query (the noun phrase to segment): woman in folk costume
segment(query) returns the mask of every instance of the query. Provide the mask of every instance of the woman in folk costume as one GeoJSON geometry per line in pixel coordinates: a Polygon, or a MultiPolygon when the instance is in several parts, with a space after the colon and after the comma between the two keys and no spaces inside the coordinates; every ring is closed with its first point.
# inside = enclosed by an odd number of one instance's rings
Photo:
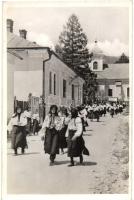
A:
{"type": "Polygon", "coordinates": [[[18,154],[17,150],[20,146],[22,154],[24,154],[25,148],[27,147],[26,134],[26,130],[27,120],[23,113],[22,114],[22,110],[21,107],[17,107],[15,114],[13,115],[8,125],[8,130],[11,134],[11,139],[12,149],[14,149],[15,156],[16,155],[18,154]]]}
{"type": "Polygon", "coordinates": [[[26,130],[27,134],[31,134],[32,125],[31,121],[32,115],[30,107],[28,107],[24,112],[24,114],[27,119],[27,123],[26,130]]]}
{"type": "Polygon", "coordinates": [[[64,150],[62,149],[67,148],[67,143],[66,139],[65,134],[66,133],[68,124],[70,120],[70,117],[68,116],[67,109],[63,107],[61,108],[60,109],[60,110],[58,114],[60,118],[61,128],[59,131],[59,148],[61,149],[61,153],[64,154],[64,150]]]}
{"type": "Polygon", "coordinates": [[[99,115],[100,109],[99,111],[99,106],[96,104],[94,108],[94,113],[95,117],[97,120],[98,123],[99,121],[99,115]]]}
{"type": "Polygon", "coordinates": [[[114,108],[112,104],[111,105],[109,109],[111,117],[113,118],[114,114],[114,108]]]}
{"type": "Polygon", "coordinates": [[[107,111],[106,106],[106,104],[104,104],[103,107],[103,111],[104,117],[106,114],[106,109],[107,111]]]}
{"type": "Polygon", "coordinates": [[[67,166],[71,167],[69,166],[74,166],[74,159],[72,158],[77,157],[81,158],[80,159],[80,163],[82,164],[83,163],[83,159],[82,152],[84,149],[84,141],[82,136],[83,132],[83,128],[82,121],[80,117],[78,117],[78,113],[77,109],[73,108],[71,111],[71,119],[68,125],[67,131],[66,134],[68,146],[68,156],[70,157],[70,161],[71,161],[70,165],[67,166]]]}
{"type": "Polygon", "coordinates": [[[39,128],[39,115],[37,111],[36,111],[35,115],[34,113],[32,117],[33,123],[33,130],[32,131],[34,135],[37,134],[38,134],[39,128]]]}
{"type": "Polygon", "coordinates": [[[59,154],[59,137],[60,123],[60,119],[58,115],[58,109],[56,105],[52,105],[50,108],[49,114],[46,117],[43,123],[41,131],[43,131],[45,132],[44,149],[45,153],[51,154],[50,155],[50,166],[54,165],[54,161],[56,157],[56,154],[59,154]]]}
{"type": "Polygon", "coordinates": [[[89,115],[88,113],[88,118],[92,121],[93,121],[94,115],[93,109],[93,105],[91,103],[88,107],[88,111],[89,115]]]}
{"type": "Polygon", "coordinates": [[[117,105],[115,103],[113,107],[114,107],[114,112],[117,116],[118,110],[117,109],[117,105]]]}
{"type": "Polygon", "coordinates": [[[121,114],[123,111],[123,107],[120,103],[119,105],[119,113],[121,114]]]}
{"type": "Polygon", "coordinates": [[[104,109],[102,104],[100,104],[98,105],[99,109],[99,115],[101,118],[104,113],[104,109]]]}
{"type": "Polygon", "coordinates": [[[81,118],[83,127],[83,131],[86,131],[86,127],[88,126],[87,119],[87,110],[82,106],[78,107],[80,106],[77,107],[78,112],[78,116],[81,118]]]}

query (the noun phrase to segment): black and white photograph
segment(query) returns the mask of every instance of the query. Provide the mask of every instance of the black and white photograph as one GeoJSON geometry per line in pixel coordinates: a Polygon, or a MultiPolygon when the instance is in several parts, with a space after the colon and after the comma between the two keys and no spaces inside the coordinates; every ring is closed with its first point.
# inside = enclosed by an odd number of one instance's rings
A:
{"type": "Polygon", "coordinates": [[[58,6],[53,5],[49,6],[45,4],[41,5],[36,2],[29,4],[26,2],[18,3],[5,1],[3,5],[4,11],[4,18],[6,49],[6,66],[7,71],[6,78],[7,90],[6,129],[5,134],[7,147],[6,145],[7,168],[6,189],[8,195],[26,195],[83,194],[124,194],[129,195],[130,191],[131,172],[130,167],[131,163],[130,156],[130,121],[131,93],[130,74],[131,68],[130,45],[131,41],[130,30],[131,7],[130,3],[120,6],[97,5],[77,6],[77,2],[74,6],[69,6],[62,4],[58,6]]]}

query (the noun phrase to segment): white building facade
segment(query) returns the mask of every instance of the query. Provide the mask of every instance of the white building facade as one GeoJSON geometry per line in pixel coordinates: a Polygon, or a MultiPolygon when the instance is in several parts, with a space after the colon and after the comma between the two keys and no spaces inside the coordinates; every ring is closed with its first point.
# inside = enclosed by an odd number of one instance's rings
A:
{"type": "Polygon", "coordinates": [[[104,55],[101,49],[98,47],[97,42],[96,40],[95,42],[95,46],[93,49],[93,57],[91,62],[89,66],[91,70],[97,74],[98,90],[97,95],[96,93],[97,98],[101,100],[116,101],[124,101],[128,102],[129,100],[129,63],[121,64],[108,64],[106,69],[104,66],[104,61],[103,59],[104,55]]]}
{"type": "MultiPolygon", "coordinates": [[[[58,106],[64,106],[68,107],[71,104],[75,105],[79,105],[83,103],[83,86],[84,80],[80,77],[70,68],[62,61],[58,57],[53,51],[46,47],[42,47],[34,43],[27,40],[26,37],[26,30],[20,30],[20,36],[14,35],[13,30],[13,21],[8,19],[7,36],[7,100],[8,100],[7,104],[8,112],[7,114],[9,119],[11,117],[14,111],[14,98],[19,101],[28,101],[29,94],[32,94],[34,100],[37,107],[37,98],[43,98],[45,107],[43,112],[47,113],[49,109],[52,104],[56,104],[58,106]]],[[[33,110],[37,110],[33,104],[33,110]]]]}

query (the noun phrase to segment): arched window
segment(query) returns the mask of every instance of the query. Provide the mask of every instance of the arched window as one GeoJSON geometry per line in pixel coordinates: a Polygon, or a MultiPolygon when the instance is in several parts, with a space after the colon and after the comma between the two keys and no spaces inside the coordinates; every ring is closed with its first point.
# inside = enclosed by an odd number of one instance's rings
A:
{"type": "Polygon", "coordinates": [[[93,70],[97,70],[98,68],[98,62],[94,61],[96,62],[93,62],[93,70]]]}

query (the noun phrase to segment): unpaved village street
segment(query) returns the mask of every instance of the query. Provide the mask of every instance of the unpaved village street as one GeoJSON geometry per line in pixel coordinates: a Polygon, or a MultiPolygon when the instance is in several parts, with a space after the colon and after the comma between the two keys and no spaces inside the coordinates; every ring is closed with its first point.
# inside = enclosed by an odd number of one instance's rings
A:
{"type": "Polygon", "coordinates": [[[90,156],[84,156],[84,165],[80,166],[77,158],[75,159],[77,165],[73,167],[68,167],[69,159],[66,153],[57,155],[56,161],[56,165],[52,166],[49,166],[49,156],[46,154],[44,154],[43,147],[43,143],[41,140],[40,136],[27,136],[28,144],[28,149],[26,149],[25,155],[14,156],[11,148],[10,147],[10,143],[8,143],[8,154],[7,158],[8,166],[7,175],[8,181],[7,179],[8,186],[7,190],[8,194],[71,194],[116,193],[127,193],[128,187],[128,120],[128,116],[122,115],[118,115],[113,118],[107,114],[106,117],[101,117],[100,122],[96,122],[96,119],[92,122],[88,121],[89,125],[86,132],[84,134],[84,138],[86,145],[90,152],[90,156]]]}

